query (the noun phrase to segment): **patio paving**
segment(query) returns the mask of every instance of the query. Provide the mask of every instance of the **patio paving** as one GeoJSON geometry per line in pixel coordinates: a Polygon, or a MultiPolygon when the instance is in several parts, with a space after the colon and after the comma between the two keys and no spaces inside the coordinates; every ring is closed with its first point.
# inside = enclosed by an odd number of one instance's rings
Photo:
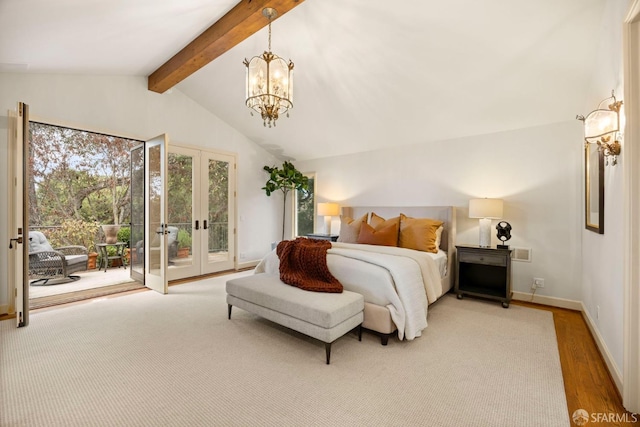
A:
{"type": "Polygon", "coordinates": [[[29,289],[29,298],[32,299],[68,293],[114,285],[132,282],[129,268],[115,267],[108,268],[106,272],[103,270],[93,270],[75,273],[81,278],[76,281],[70,281],[67,279],[50,280],[46,285],[37,285],[30,284],[29,289]]]}

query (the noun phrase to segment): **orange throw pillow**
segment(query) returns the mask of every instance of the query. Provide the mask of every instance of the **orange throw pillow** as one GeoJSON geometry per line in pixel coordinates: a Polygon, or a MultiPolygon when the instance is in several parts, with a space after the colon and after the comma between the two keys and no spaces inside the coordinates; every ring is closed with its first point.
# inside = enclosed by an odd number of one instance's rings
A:
{"type": "Polygon", "coordinates": [[[401,213],[400,218],[400,226],[399,247],[406,248],[422,251],[437,253],[438,249],[436,244],[437,236],[436,231],[443,225],[442,221],[425,218],[410,218],[401,213]]]}
{"type": "Polygon", "coordinates": [[[387,246],[397,246],[398,228],[397,223],[393,223],[386,227],[375,229],[370,225],[365,223],[361,225],[358,243],[365,244],[387,246]]]}
{"type": "Polygon", "coordinates": [[[400,222],[400,216],[388,219],[381,217],[373,212],[372,211],[371,216],[369,221],[369,225],[370,225],[376,230],[387,227],[390,225],[396,223],[399,228],[400,222]]]}

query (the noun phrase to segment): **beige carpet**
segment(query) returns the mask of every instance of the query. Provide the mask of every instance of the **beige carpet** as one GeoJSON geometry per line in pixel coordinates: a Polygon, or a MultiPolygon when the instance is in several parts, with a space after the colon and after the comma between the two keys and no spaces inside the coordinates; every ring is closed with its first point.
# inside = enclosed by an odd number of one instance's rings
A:
{"type": "Polygon", "coordinates": [[[447,296],[429,308],[429,326],[422,337],[410,342],[392,341],[384,348],[372,334],[365,334],[361,343],[353,333],[334,343],[330,365],[325,365],[324,344],[282,328],[236,308],[231,321],[227,320],[224,285],[227,278],[248,274],[240,273],[171,287],[169,296],[146,292],[31,314],[30,326],[16,330],[14,321],[0,321],[0,426],[458,426],[569,426],[569,421],[552,317],[550,313],[517,306],[504,310],[500,304],[447,296]]]}

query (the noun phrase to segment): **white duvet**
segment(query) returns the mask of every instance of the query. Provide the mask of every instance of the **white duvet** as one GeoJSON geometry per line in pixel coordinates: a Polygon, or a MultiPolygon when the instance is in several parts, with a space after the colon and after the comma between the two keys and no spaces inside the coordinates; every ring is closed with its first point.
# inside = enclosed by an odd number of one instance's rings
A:
{"type": "MultiPolygon", "coordinates": [[[[422,331],[427,325],[427,306],[442,295],[440,270],[434,259],[438,255],[403,248],[332,242],[332,248],[327,251],[327,265],[332,275],[342,283],[344,289],[362,294],[367,302],[387,307],[398,330],[398,338],[410,340],[420,336],[422,331]]],[[[279,259],[273,250],[256,266],[255,273],[279,274],[279,259]]]]}

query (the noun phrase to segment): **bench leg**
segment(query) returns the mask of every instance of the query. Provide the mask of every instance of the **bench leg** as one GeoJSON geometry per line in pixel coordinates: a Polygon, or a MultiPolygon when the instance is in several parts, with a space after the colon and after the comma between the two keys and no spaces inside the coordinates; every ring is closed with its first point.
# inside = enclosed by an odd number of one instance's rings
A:
{"type": "Polygon", "coordinates": [[[359,341],[362,341],[362,324],[358,325],[358,337],[359,341]]]}
{"type": "Polygon", "coordinates": [[[231,317],[232,305],[230,304],[228,304],[228,319],[232,318],[231,317]]]}
{"type": "Polygon", "coordinates": [[[331,344],[332,343],[325,343],[326,357],[326,363],[327,365],[330,364],[331,345],[331,344]]]}

